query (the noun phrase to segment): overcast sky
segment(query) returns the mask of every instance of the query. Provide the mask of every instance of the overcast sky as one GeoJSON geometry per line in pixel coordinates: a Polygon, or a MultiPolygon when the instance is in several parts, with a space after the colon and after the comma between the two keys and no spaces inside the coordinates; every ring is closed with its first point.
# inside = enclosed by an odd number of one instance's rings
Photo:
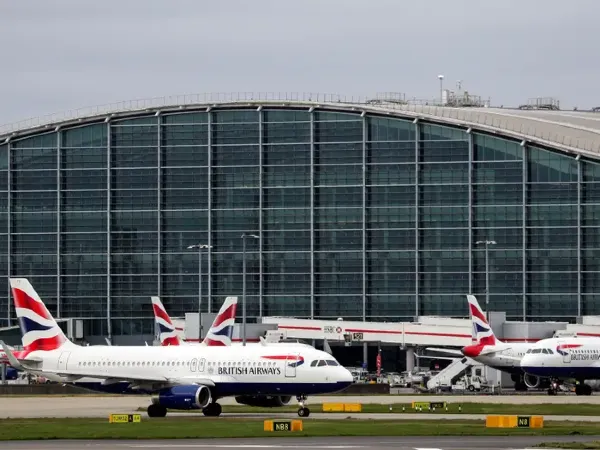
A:
{"type": "Polygon", "coordinates": [[[517,105],[534,96],[556,96],[564,107],[600,107],[600,40],[598,36],[599,0],[173,0],[27,0],[0,0],[0,124],[70,109],[131,99],[204,92],[320,92],[370,96],[383,91],[405,92],[409,97],[432,98],[439,94],[438,74],[445,74],[445,87],[454,88],[458,79],[469,92],[491,98],[493,105],[517,105]]]}

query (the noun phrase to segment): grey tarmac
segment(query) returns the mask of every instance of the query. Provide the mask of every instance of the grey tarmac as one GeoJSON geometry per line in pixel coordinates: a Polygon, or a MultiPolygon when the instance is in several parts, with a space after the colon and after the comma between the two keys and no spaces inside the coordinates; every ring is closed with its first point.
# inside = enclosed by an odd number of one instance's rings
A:
{"type": "MultiPolygon", "coordinates": [[[[150,396],[76,396],[66,397],[44,396],[20,397],[2,397],[2,408],[0,408],[0,418],[97,417],[106,417],[112,413],[139,413],[138,408],[146,408],[150,403],[150,396]]],[[[556,396],[538,395],[493,396],[483,395],[446,396],[398,396],[390,395],[388,396],[317,396],[309,398],[308,406],[313,410],[311,417],[316,417],[322,403],[327,402],[370,403],[388,404],[399,403],[409,403],[413,401],[445,401],[450,404],[473,403],[491,403],[536,404],[542,403],[563,404],[589,403],[600,405],[600,399],[598,395],[582,397],[573,395],[556,396]]],[[[237,404],[233,398],[225,398],[218,401],[223,405],[233,405],[237,404]]],[[[376,417],[381,416],[387,419],[395,419],[394,415],[387,413],[371,415],[376,417]]],[[[349,415],[327,414],[327,418],[338,418],[349,415]]],[[[429,416],[438,420],[445,417],[437,414],[429,416]]],[[[409,414],[398,414],[397,417],[408,419],[409,414]]],[[[428,413],[422,413],[415,416],[425,419],[428,413]]],[[[359,418],[369,418],[368,414],[359,414],[359,418]]],[[[278,415],[277,409],[273,409],[273,413],[266,416],[278,415]]],[[[459,418],[468,419],[467,415],[460,414],[459,418]]],[[[193,413],[168,413],[172,415],[193,413]]],[[[573,416],[569,416],[571,420],[577,420],[573,416]]],[[[294,399],[289,403],[294,406],[294,399]]]]}
{"type": "Polygon", "coordinates": [[[400,450],[523,450],[545,441],[586,441],[599,440],[600,436],[563,436],[559,437],[547,436],[473,437],[463,436],[459,439],[451,437],[405,437],[387,438],[365,437],[277,438],[230,439],[156,440],[88,440],[24,441],[0,442],[0,449],[4,448],[18,450],[107,450],[111,449],[132,450],[177,449],[201,450],[208,449],[231,450],[260,449],[341,450],[345,449],[400,450]]]}

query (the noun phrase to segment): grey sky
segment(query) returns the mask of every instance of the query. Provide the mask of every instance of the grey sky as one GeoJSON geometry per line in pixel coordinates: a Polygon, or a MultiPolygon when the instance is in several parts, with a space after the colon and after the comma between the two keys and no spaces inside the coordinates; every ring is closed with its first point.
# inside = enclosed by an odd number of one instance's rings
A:
{"type": "Polygon", "coordinates": [[[564,107],[600,107],[598,84],[600,77],[600,40],[597,35],[600,0],[323,0],[170,0],[108,0],[100,1],[70,0],[0,0],[0,40],[3,58],[0,70],[0,124],[51,113],[123,100],[178,94],[212,92],[320,92],[370,96],[382,91],[396,91],[420,98],[432,98],[439,94],[438,73],[446,75],[445,86],[453,88],[459,78],[470,92],[491,98],[494,105],[517,105],[534,96],[556,96],[564,107]]]}

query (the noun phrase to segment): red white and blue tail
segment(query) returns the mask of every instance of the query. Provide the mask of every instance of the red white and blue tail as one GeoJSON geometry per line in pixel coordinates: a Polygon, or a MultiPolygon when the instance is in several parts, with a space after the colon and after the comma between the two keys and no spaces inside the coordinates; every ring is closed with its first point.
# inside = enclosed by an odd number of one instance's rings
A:
{"type": "Polygon", "coordinates": [[[19,321],[22,334],[22,343],[26,352],[39,350],[48,351],[55,350],[66,345],[70,346],[74,345],[67,338],[40,298],[28,279],[24,278],[10,278],[10,284],[14,301],[16,314],[19,321]]]}
{"type": "Polygon", "coordinates": [[[170,317],[167,313],[159,297],[155,296],[151,297],[155,320],[159,331],[160,346],[166,346],[181,345],[181,342],[177,334],[177,330],[170,317]]]}
{"type": "Polygon", "coordinates": [[[475,296],[471,295],[467,295],[467,298],[469,306],[469,312],[471,317],[473,329],[474,337],[478,345],[494,345],[501,342],[496,339],[496,338],[486,318],[485,314],[482,310],[475,296]]]}
{"type": "Polygon", "coordinates": [[[232,342],[232,338],[235,320],[238,297],[227,297],[216,317],[211,327],[205,337],[201,345],[212,346],[230,346],[232,342]]]}

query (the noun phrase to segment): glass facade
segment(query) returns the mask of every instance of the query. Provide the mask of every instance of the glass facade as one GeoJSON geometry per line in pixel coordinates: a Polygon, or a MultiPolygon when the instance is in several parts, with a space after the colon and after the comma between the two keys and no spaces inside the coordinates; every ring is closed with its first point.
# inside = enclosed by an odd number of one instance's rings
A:
{"type": "Polygon", "coordinates": [[[247,239],[247,308],[249,319],[270,315],[386,321],[412,320],[417,315],[467,316],[465,294],[472,292],[484,299],[486,286],[485,248],[475,242],[496,240],[489,248],[490,310],[506,311],[510,320],[572,320],[578,315],[600,314],[600,264],[595,254],[600,248],[600,164],[548,149],[463,129],[387,116],[303,108],[264,109],[222,109],[176,112],[92,123],[12,140],[0,146],[0,269],[7,288],[0,291],[0,325],[15,324],[7,275],[28,277],[56,316],[84,318],[86,335],[153,333],[150,295],[160,295],[169,313],[175,317],[198,309],[198,254],[187,246],[201,242],[213,247],[203,253],[203,311],[216,312],[225,296],[242,294],[242,233],[257,234],[260,240],[247,239]]]}

